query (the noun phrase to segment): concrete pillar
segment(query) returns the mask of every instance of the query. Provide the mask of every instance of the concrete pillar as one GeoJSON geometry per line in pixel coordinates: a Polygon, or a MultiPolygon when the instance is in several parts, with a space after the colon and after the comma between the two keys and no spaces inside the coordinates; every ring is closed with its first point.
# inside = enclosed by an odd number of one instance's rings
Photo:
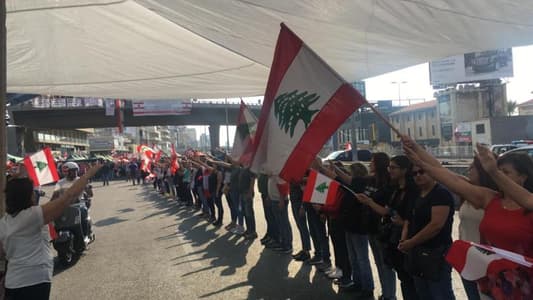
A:
{"type": "Polygon", "coordinates": [[[210,149],[213,150],[217,148],[219,148],[220,144],[219,145],[220,129],[220,124],[213,124],[209,125],[210,147],[211,145],[210,149]]]}
{"type": "Polygon", "coordinates": [[[26,128],[25,132],[24,133],[24,152],[27,153],[32,153],[37,152],[37,147],[34,136],[34,130],[30,128],[26,128]]]}

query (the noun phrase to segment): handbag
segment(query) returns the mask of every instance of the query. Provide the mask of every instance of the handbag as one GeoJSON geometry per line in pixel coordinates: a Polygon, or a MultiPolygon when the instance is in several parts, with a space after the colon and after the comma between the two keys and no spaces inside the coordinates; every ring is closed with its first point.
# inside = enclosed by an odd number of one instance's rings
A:
{"type": "Polygon", "coordinates": [[[446,262],[444,258],[449,246],[441,246],[434,248],[419,246],[412,249],[406,255],[405,267],[408,273],[414,276],[429,280],[436,281],[440,279],[442,270],[445,266],[446,262]]]}

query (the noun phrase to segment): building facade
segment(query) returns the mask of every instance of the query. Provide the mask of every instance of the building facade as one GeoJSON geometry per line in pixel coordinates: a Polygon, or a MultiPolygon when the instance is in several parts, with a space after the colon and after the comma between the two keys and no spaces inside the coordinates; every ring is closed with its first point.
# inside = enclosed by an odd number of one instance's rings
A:
{"type": "MultiPolygon", "coordinates": [[[[408,135],[420,143],[430,146],[438,146],[440,142],[440,124],[439,115],[437,111],[437,101],[434,100],[426,102],[410,105],[390,114],[389,119],[393,126],[403,133],[408,135]]],[[[390,136],[392,145],[397,146],[400,144],[400,138],[390,129],[390,136]]]]}
{"type": "Polygon", "coordinates": [[[517,104],[519,115],[522,116],[529,115],[533,115],[533,99],[528,101],[527,101],[518,105],[517,104]]]}

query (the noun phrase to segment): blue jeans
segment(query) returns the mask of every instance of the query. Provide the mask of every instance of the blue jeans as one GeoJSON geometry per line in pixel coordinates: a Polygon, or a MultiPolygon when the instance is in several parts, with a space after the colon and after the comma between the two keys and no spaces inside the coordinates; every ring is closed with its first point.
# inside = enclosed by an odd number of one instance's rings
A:
{"type": "Polygon", "coordinates": [[[267,226],[267,231],[266,235],[271,238],[277,241],[279,240],[279,236],[277,224],[274,215],[272,208],[272,203],[273,202],[268,199],[268,195],[264,194],[261,195],[262,199],[263,209],[267,226]]]}
{"type": "Polygon", "coordinates": [[[369,244],[367,235],[348,232],[346,232],[346,241],[348,250],[348,254],[352,268],[352,278],[356,285],[363,290],[370,291],[374,289],[374,285],[369,258],[368,247],[369,244]]]}
{"type": "Polygon", "coordinates": [[[414,281],[417,292],[420,299],[443,300],[455,300],[455,298],[452,287],[451,268],[447,263],[446,266],[442,268],[441,273],[440,279],[438,281],[434,281],[414,276],[414,281]]]}
{"type": "Polygon", "coordinates": [[[233,206],[234,213],[237,219],[233,220],[231,221],[235,221],[239,225],[243,226],[244,224],[244,219],[243,208],[240,194],[238,191],[230,190],[230,198],[232,202],[233,206]]]}
{"type": "Polygon", "coordinates": [[[480,300],[480,296],[477,284],[475,281],[470,281],[462,278],[462,281],[468,300],[480,300]]]}
{"type": "Polygon", "coordinates": [[[307,224],[307,218],[305,213],[301,215],[299,212],[302,205],[302,201],[292,200],[291,198],[291,204],[293,216],[296,222],[297,227],[301,238],[302,246],[304,251],[310,251],[311,249],[310,235],[309,230],[307,224]]]}
{"type": "Polygon", "coordinates": [[[380,242],[375,234],[370,234],[372,235],[368,235],[369,239],[370,246],[373,254],[375,263],[377,268],[381,286],[382,290],[382,296],[388,299],[396,299],[396,275],[393,269],[385,263],[384,258],[384,245],[380,242]]]}
{"type": "Polygon", "coordinates": [[[314,209],[311,205],[304,205],[307,214],[309,229],[311,237],[315,250],[315,256],[320,257],[327,262],[331,262],[330,257],[329,240],[326,232],[326,228],[325,223],[321,220],[319,215],[314,209]]]}
{"type": "Polygon", "coordinates": [[[281,246],[286,249],[292,249],[292,243],[293,239],[292,232],[289,220],[288,211],[288,204],[285,200],[283,207],[280,207],[280,201],[272,200],[272,210],[274,214],[279,232],[279,237],[280,237],[279,241],[281,246]]]}
{"type": "Polygon", "coordinates": [[[254,210],[253,205],[253,203],[254,199],[252,194],[252,196],[244,195],[246,194],[241,194],[241,201],[244,212],[244,217],[246,225],[246,232],[251,233],[256,233],[256,227],[254,210]]]}

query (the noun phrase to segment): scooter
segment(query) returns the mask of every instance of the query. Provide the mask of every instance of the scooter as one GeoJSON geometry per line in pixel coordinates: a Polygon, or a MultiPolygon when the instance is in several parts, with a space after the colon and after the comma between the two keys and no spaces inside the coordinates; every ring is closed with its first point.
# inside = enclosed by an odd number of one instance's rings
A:
{"type": "Polygon", "coordinates": [[[61,216],[54,221],[54,227],[56,232],[56,236],[52,243],[57,252],[60,263],[65,266],[69,266],[73,264],[87,248],[87,246],[95,240],[95,235],[92,230],[92,222],[89,215],[85,200],[81,199],[81,200],[68,206],[61,216]]]}

